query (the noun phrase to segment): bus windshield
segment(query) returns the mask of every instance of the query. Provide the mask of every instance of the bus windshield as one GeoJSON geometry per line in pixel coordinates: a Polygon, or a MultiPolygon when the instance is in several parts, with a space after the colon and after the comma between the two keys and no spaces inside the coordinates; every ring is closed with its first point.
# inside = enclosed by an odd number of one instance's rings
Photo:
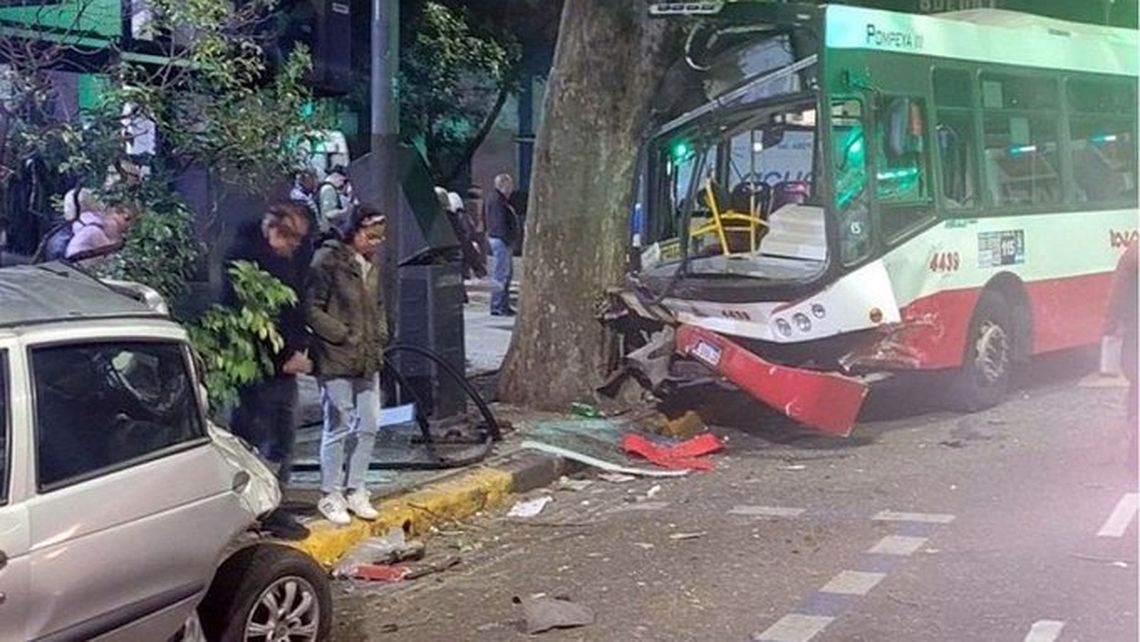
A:
{"type": "Polygon", "coordinates": [[[817,104],[813,95],[800,94],[796,97],[736,111],[734,116],[719,115],[660,138],[653,156],[652,174],[657,178],[650,209],[657,224],[656,244],[650,247],[646,268],[680,261],[681,238],[688,236],[689,273],[696,275],[723,274],[781,280],[810,278],[822,270],[827,255],[821,208],[815,207],[814,179],[818,159],[817,104]]]}

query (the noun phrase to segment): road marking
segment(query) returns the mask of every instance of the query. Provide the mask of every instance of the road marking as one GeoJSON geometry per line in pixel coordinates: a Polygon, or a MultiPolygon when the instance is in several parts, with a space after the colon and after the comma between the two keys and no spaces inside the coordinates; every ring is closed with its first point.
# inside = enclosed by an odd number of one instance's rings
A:
{"type": "Polygon", "coordinates": [[[849,571],[844,570],[833,578],[823,587],[818,591],[826,593],[834,593],[852,595],[865,595],[879,583],[887,575],[883,573],[849,571]]]}
{"type": "Polygon", "coordinates": [[[1053,642],[1059,637],[1065,625],[1064,621],[1045,620],[1041,620],[1034,623],[1029,632],[1024,639],[1024,642],[1053,642]]]}
{"type": "Polygon", "coordinates": [[[754,639],[758,642],[806,642],[825,629],[836,618],[823,616],[813,616],[798,614],[790,614],[783,617],[754,639]]]}
{"type": "Polygon", "coordinates": [[[867,551],[868,553],[889,555],[906,556],[910,555],[916,551],[928,541],[928,538],[922,537],[915,537],[896,535],[884,536],[874,547],[867,551]]]}
{"type": "Polygon", "coordinates": [[[933,524],[947,524],[951,522],[955,519],[955,515],[945,514],[919,513],[898,512],[883,510],[871,518],[875,521],[908,522],[928,523],[933,524]]]}
{"type": "Polygon", "coordinates": [[[1098,537],[1122,537],[1138,511],[1138,500],[1140,500],[1140,494],[1134,493],[1128,493],[1118,502],[1114,510],[1097,534],[1098,537]]]}
{"type": "Polygon", "coordinates": [[[755,506],[737,505],[727,512],[732,515],[753,516],[784,517],[791,518],[797,517],[803,514],[807,510],[802,508],[777,507],[767,506],[755,506]]]}

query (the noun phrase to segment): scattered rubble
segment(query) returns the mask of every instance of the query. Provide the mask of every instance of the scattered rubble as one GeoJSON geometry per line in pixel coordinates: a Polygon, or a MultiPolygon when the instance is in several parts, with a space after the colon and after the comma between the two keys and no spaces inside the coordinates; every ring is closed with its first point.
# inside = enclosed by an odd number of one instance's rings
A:
{"type": "Polygon", "coordinates": [[[555,629],[574,628],[593,624],[595,620],[595,615],[593,610],[585,606],[577,604],[564,597],[531,596],[523,598],[516,597],[511,601],[523,607],[525,619],[525,633],[532,635],[555,629]]]}
{"type": "Polygon", "coordinates": [[[507,517],[522,518],[527,518],[536,516],[541,513],[546,506],[554,499],[550,496],[543,496],[532,499],[520,501],[515,504],[507,514],[507,517]]]}

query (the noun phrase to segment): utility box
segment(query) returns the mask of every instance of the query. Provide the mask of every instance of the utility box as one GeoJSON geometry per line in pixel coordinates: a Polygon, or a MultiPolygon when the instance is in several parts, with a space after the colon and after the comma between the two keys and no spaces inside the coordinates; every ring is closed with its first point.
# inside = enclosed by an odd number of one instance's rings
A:
{"type": "MultiPolygon", "coordinates": [[[[461,376],[465,374],[465,346],[464,333],[463,282],[460,263],[448,261],[433,264],[407,265],[399,267],[399,318],[397,322],[397,335],[400,343],[425,348],[437,354],[461,376]]],[[[420,400],[427,406],[424,410],[432,419],[439,420],[462,414],[466,412],[466,397],[461,385],[431,360],[410,352],[399,352],[394,359],[400,372],[407,380],[420,400]]]]}

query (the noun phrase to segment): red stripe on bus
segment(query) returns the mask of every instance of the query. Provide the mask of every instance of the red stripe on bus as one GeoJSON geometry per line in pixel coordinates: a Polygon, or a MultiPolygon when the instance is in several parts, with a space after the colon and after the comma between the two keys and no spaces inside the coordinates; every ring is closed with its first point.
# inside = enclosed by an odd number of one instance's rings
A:
{"type": "MultiPolygon", "coordinates": [[[[1030,302],[1033,324],[1032,341],[1035,354],[1094,344],[1100,341],[1112,277],[1110,272],[1025,283],[1030,302]]],[[[918,360],[918,367],[928,369],[959,367],[963,361],[969,324],[982,289],[947,290],[918,299],[902,309],[902,318],[907,329],[900,337],[901,341],[918,360]]]]}

